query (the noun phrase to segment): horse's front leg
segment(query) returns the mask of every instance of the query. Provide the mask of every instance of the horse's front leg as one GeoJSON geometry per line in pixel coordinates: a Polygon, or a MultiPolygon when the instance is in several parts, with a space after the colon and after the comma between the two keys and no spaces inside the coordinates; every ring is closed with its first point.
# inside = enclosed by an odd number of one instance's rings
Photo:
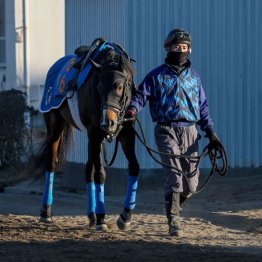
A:
{"type": "Polygon", "coordinates": [[[107,226],[105,222],[105,215],[104,192],[104,187],[106,174],[103,165],[100,155],[102,138],[100,135],[98,130],[94,129],[90,129],[88,132],[88,136],[89,140],[88,145],[88,160],[86,166],[86,180],[87,186],[86,184],[87,196],[87,214],[89,218],[89,227],[93,227],[96,225],[96,230],[107,230],[107,226]]]}
{"type": "Polygon", "coordinates": [[[126,125],[122,130],[118,138],[122,146],[123,151],[128,161],[128,177],[127,190],[124,202],[124,208],[117,221],[117,225],[120,230],[128,230],[131,224],[131,214],[135,207],[136,203],[136,193],[138,185],[138,176],[140,168],[136,157],[135,150],[135,134],[132,129],[130,125],[126,125]]]}

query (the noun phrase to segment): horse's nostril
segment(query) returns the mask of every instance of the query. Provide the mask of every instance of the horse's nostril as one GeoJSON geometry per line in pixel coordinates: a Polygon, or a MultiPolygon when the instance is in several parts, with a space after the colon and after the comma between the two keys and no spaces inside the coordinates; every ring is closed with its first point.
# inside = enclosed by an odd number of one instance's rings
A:
{"type": "Polygon", "coordinates": [[[113,127],[114,125],[114,121],[113,120],[109,120],[109,127],[113,127]]]}

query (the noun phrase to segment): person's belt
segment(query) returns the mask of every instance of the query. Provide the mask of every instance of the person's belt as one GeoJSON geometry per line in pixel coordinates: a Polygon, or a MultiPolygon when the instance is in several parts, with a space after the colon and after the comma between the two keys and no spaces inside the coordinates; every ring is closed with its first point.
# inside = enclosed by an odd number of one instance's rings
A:
{"type": "Polygon", "coordinates": [[[191,121],[181,120],[177,120],[173,121],[161,122],[156,122],[160,125],[175,127],[186,127],[195,125],[195,122],[191,121]]]}

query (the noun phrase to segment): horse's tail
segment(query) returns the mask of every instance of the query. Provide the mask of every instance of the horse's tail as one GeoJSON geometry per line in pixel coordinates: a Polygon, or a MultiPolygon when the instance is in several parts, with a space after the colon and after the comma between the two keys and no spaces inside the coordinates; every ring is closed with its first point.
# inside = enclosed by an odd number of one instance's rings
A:
{"type": "MultiPolygon", "coordinates": [[[[56,166],[56,172],[61,172],[62,169],[66,160],[67,153],[69,148],[73,146],[73,128],[71,125],[67,124],[64,128],[61,134],[58,147],[56,166]]],[[[48,157],[50,157],[51,152],[48,152],[48,146],[51,142],[51,138],[47,136],[47,137],[40,148],[37,154],[35,155],[33,163],[34,168],[35,172],[34,177],[38,178],[43,175],[46,170],[50,168],[48,165],[48,157]]]]}
{"type": "MultiPolygon", "coordinates": [[[[0,192],[4,192],[4,188],[11,185],[21,182],[28,179],[33,179],[33,181],[37,180],[41,178],[48,167],[48,144],[52,141],[47,137],[40,148],[38,152],[31,160],[26,168],[19,172],[13,177],[9,178],[3,182],[0,181],[0,192]]],[[[58,159],[57,168],[56,172],[61,170],[66,159],[66,155],[68,150],[73,144],[73,129],[71,125],[66,125],[63,130],[61,136],[59,143],[58,152],[58,159]]]]}
{"type": "MultiPolygon", "coordinates": [[[[15,176],[8,178],[2,182],[0,180],[0,192],[3,192],[5,187],[24,181],[24,180],[33,179],[33,181],[40,179],[44,174],[48,167],[48,156],[51,154],[48,154],[48,144],[51,143],[50,138],[47,136],[37,153],[33,156],[24,169],[16,172],[15,176]]],[[[56,172],[61,170],[66,159],[66,155],[69,147],[73,146],[73,127],[70,125],[66,125],[63,130],[61,136],[58,149],[58,157],[57,168],[56,172]]]]}

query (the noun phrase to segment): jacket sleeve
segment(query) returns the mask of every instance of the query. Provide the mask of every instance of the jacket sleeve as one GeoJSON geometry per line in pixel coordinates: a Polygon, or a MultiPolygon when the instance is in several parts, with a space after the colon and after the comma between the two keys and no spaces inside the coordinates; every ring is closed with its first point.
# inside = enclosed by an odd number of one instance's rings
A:
{"type": "Polygon", "coordinates": [[[200,80],[199,89],[199,97],[200,115],[200,119],[197,123],[200,127],[202,131],[204,131],[208,134],[210,134],[214,132],[214,125],[209,113],[208,105],[206,96],[200,80]]]}
{"type": "Polygon", "coordinates": [[[137,112],[141,111],[142,109],[145,105],[148,99],[151,97],[154,84],[154,80],[153,77],[148,75],[145,78],[139,85],[137,89],[132,96],[131,103],[130,101],[129,107],[135,108],[137,112]]]}

